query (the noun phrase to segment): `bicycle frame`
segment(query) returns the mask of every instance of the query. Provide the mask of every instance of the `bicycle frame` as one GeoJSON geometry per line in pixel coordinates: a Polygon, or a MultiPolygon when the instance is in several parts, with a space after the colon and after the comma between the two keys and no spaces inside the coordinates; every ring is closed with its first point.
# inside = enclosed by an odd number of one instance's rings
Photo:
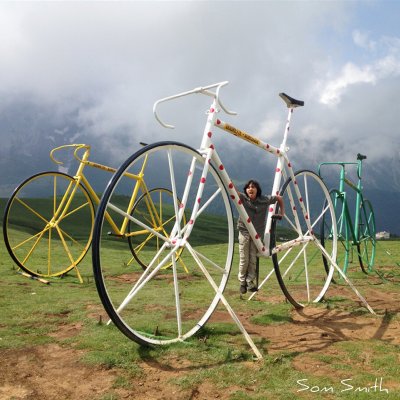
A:
{"type": "MultiPolygon", "coordinates": [[[[50,153],[50,157],[57,165],[63,164],[54,157],[55,152],[68,147],[75,148],[73,155],[75,159],[80,163],[74,177],[76,184],[70,184],[62,198],[54,214],[53,219],[61,219],[66,216],[78,185],[81,184],[86,188],[91,198],[97,206],[100,202],[100,199],[84,174],[83,171],[86,165],[87,166],[115,174],[116,169],[111,167],[100,164],[89,160],[90,150],[90,146],[85,144],[73,144],[69,145],[64,145],[53,149],[50,153]],[[82,157],[77,153],[84,149],[82,157]]],[[[133,174],[127,173],[126,176],[136,181],[134,185],[126,213],[129,215],[133,208],[140,188],[144,194],[149,192],[144,181],[144,172],[147,162],[147,157],[144,161],[138,174],[133,174]]],[[[137,231],[133,233],[126,234],[129,221],[129,217],[124,217],[119,228],[110,214],[106,213],[105,217],[112,229],[114,235],[123,237],[139,235],[147,232],[145,231],[137,231]]]]}
{"type": "MultiPolygon", "coordinates": [[[[199,151],[205,158],[204,168],[196,199],[201,200],[202,194],[210,163],[219,171],[223,182],[238,212],[257,248],[260,257],[268,257],[277,252],[315,240],[314,233],[307,217],[307,211],[301,197],[300,192],[296,186],[295,193],[289,193],[290,204],[294,210],[296,229],[300,237],[271,249],[271,241],[270,234],[272,219],[276,209],[276,205],[270,205],[263,240],[255,230],[244,207],[239,199],[238,193],[218,154],[212,139],[214,126],[252,144],[277,157],[274,180],[271,195],[277,195],[281,186],[282,178],[295,180],[293,168],[288,156],[288,149],[286,145],[293,109],[301,104],[290,104],[284,99],[286,95],[281,94],[289,109],[282,142],[278,148],[217,118],[217,114],[221,108],[227,113],[233,115],[237,113],[226,109],[219,98],[219,89],[228,83],[223,82],[218,84],[196,89],[165,98],[156,102],[153,109],[156,119],[165,127],[173,129],[173,125],[165,124],[159,117],[156,110],[159,103],[195,93],[201,93],[213,97],[213,101],[208,111],[207,121],[205,126],[199,151]],[[294,196],[296,196],[307,224],[308,231],[306,235],[302,235],[297,210],[293,207],[294,201],[294,196]],[[208,90],[216,87],[216,94],[208,90]]],[[[189,237],[195,223],[197,215],[202,212],[198,200],[193,207],[189,225],[184,234],[184,242],[189,237]]],[[[192,163],[184,192],[182,202],[186,204],[187,196],[192,183],[191,178],[195,167],[192,163]]],[[[181,209],[180,216],[185,211],[181,209]]]]}

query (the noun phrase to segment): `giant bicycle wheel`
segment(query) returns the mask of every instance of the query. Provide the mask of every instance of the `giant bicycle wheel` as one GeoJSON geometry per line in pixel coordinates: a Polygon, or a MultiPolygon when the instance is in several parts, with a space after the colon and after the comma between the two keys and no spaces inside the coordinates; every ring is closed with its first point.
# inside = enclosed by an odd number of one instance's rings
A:
{"type": "MultiPolygon", "coordinates": [[[[351,260],[352,242],[349,224],[345,206],[345,202],[342,194],[338,190],[334,189],[330,191],[330,196],[334,207],[337,225],[337,239],[338,245],[336,263],[346,275],[349,263],[351,260]]],[[[321,226],[321,244],[325,247],[332,240],[333,232],[329,225],[330,221],[329,215],[323,215],[323,223],[321,226]],[[326,231],[330,228],[330,232],[326,231]]],[[[330,269],[330,263],[325,256],[323,260],[326,272],[329,273],[330,269]]],[[[337,279],[340,279],[339,275],[337,279]]]]}
{"type": "Polygon", "coordinates": [[[335,260],[337,247],[336,224],[334,209],[329,193],[325,185],[318,175],[311,171],[303,170],[296,173],[294,181],[290,178],[284,183],[281,192],[285,205],[285,217],[281,220],[274,220],[272,227],[272,244],[276,247],[272,257],[277,278],[281,288],[287,298],[297,309],[311,302],[317,302],[322,299],[328,288],[333,275],[334,267],[330,266],[328,275],[326,274],[322,255],[329,256],[330,260],[335,260]],[[320,234],[321,230],[325,232],[326,236],[323,247],[320,234]],[[300,201],[296,195],[296,190],[300,191],[300,201]],[[327,224],[327,229],[322,230],[323,223],[327,224]],[[302,211],[304,207],[305,216],[302,211]]]}
{"type": "MultiPolygon", "coordinates": [[[[173,192],[164,188],[156,188],[143,193],[136,202],[131,213],[133,217],[143,223],[152,227],[157,232],[161,233],[167,237],[174,225],[175,221],[173,209],[170,205],[173,204],[173,192]]],[[[144,251],[150,247],[159,251],[163,243],[163,241],[153,233],[143,229],[142,227],[130,220],[128,224],[128,241],[134,259],[141,265],[143,269],[146,269],[151,261],[153,252],[144,251]]],[[[182,218],[183,225],[186,225],[186,213],[183,213],[182,218]]],[[[177,253],[178,258],[183,249],[183,247],[177,253]]],[[[182,205],[178,198],[178,208],[182,205]]],[[[167,266],[171,266],[170,262],[167,266]]]]}
{"type": "Polygon", "coordinates": [[[357,248],[359,261],[361,269],[366,273],[371,272],[373,268],[375,256],[376,244],[376,234],[375,219],[371,203],[367,200],[364,200],[361,204],[360,208],[359,225],[359,235],[357,243],[357,248]]]}
{"type": "Polygon", "coordinates": [[[140,344],[165,344],[184,340],[195,334],[207,321],[217,306],[220,297],[215,291],[223,292],[228,280],[233,256],[234,238],[232,213],[228,195],[214,167],[204,163],[204,158],[195,150],[183,144],[172,142],[160,142],[145,147],[129,158],[118,170],[108,185],[101,201],[96,219],[93,243],[93,265],[96,284],[102,303],[113,322],[126,336],[140,344]],[[144,157],[148,157],[145,174],[147,187],[162,187],[174,193],[170,202],[164,202],[163,213],[173,215],[174,225],[164,232],[156,232],[150,223],[125,213],[126,207],[123,201],[129,191],[128,174],[138,172],[144,157]],[[147,252],[150,262],[145,270],[128,260],[132,257],[130,249],[107,236],[104,220],[104,213],[130,218],[131,230],[141,229],[156,236],[162,245],[148,243],[143,251],[147,252]],[[197,191],[200,185],[205,189],[200,199],[197,191]],[[191,216],[188,222],[184,223],[183,212],[191,216]],[[209,170],[207,177],[203,175],[204,166],[209,170]],[[198,212],[193,216],[192,211],[198,207],[198,212]]]}
{"type": "Polygon", "coordinates": [[[25,271],[35,276],[51,277],[63,275],[75,267],[84,257],[91,243],[94,220],[94,207],[87,190],[71,176],[58,172],[44,172],[32,176],[21,183],[16,189],[6,205],[3,224],[4,240],[9,253],[18,266],[25,271]]]}

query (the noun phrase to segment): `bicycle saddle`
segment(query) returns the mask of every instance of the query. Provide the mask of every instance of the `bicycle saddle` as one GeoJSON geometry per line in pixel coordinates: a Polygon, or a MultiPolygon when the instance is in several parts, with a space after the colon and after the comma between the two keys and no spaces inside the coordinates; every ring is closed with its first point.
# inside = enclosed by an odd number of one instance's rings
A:
{"type": "Polygon", "coordinates": [[[288,108],[296,108],[294,107],[304,106],[304,101],[298,100],[295,99],[291,97],[284,93],[280,93],[279,95],[285,102],[288,108]]]}

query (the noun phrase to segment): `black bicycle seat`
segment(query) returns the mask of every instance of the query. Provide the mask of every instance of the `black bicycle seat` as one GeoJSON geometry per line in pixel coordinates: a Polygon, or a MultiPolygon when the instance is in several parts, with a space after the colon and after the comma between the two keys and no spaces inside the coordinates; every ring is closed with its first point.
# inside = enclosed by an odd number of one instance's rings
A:
{"type": "Polygon", "coordinates": [[[298,100],[291,97],[284,93],[280,93],[279,95],[285,102],[288,108],[293,108],[301,106],[304,106],[304,101],[298,100]]]}

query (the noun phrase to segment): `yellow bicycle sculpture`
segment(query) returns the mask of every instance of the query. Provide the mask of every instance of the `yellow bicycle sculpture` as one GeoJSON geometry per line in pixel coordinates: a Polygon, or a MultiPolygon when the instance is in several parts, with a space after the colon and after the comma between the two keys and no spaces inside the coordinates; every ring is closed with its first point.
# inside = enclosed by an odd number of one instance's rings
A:
{"type": "MultiPolygon", "coordinates": [[[[99,204],[100,199],[84,174],[84,168],[87,166],[114,173],[115,169],[89,160],[91,146],[84,144],[71,144],[57,147],[50,152],[50,158],[58,165],[64,164],[55,158],[55,152],[69,148],[73,148],[73,155],[78,162],[78,167],[74,176],[61,172],[49,171],[36,174],[23,181],[15,190],[6,205],[3,224],[3,230],[5,243],[11,257],[22,270],[33,276],[48,277],[62,276],[74,268],[81,283],[82,278],[77,266],[86,254],[91,244],[95,215],[95,205],[99,204]]],[[[128,269],[135,261],[145,270],[152,252],[159,247],[159,239],[147,227],[152,226],[153,231],[168,235],[174,222],[172,191],[159,187],[149,190],[144,179],[147,157],[135,172],[125,174],[129,182],[124,193],[117,200],[117,206],[125,209],[125,215],[108,212],[105,217],[105,222],[109,228],[107,240],[118,246],[115,242],[121,242],[121,246],[129,246],[132,256],[126,264],[128,269]],[[129,216],[134,216],[143,226],[130,224],[129,216]],[[149,257],[147,249],[152,249],[149,257]]],[[[179,259],[180,252],[176,252],[179,259]]]]}

